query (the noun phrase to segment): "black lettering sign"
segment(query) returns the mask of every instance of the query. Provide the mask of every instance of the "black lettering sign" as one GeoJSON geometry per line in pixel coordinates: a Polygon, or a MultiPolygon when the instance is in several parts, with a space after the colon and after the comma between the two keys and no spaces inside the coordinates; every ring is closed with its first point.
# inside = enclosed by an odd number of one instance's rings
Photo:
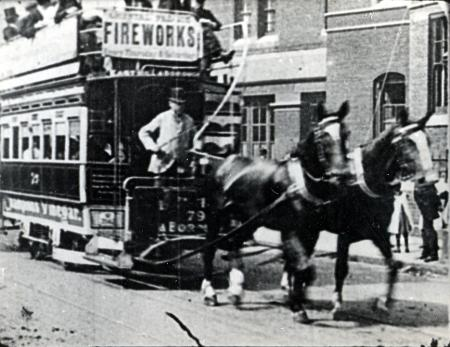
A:
{"type": "Polygon", "coordinates": [[[127,23],[122,23],[121,28],[121,44],[129,44],[129,24],[127,23]]]}
{"type": "Polygon", "coordinates": [[[194,47],[195,45],[195,28],[193,26],[189,26],[188,29],[188,38],[187,43],[188,47],[194,47]]]}
{"type": "Polygon", "coordinates": [[[164,43],[164,27],[161,25],[157,25],[156,30],[156,43],[158,46],[162,46],[164,43]]]}
{"type": "Polygon", "coordinates": [[[185,39],[184,35],[185,31],[185,27],[183,26],[177,26],[177,46],[180,47],[184,47],[185,45],[185,39]]]}
{"type": "Polygon", "coordinates": [[[110,26],[111,28],[112,24],[111,22],[105,22],[104,25],[104,43],[107,44],[109,40],[109,36],[111,35],[111,31],[110,26]]]}
{"type": "Polygon", "coordinates": [[[138,45],[141,43],[137,40],[139,24],[137,23],[133,23],[132,26],[132,44],[134,45],[138,45]]]}
{"type": "Polygon", "coordinates": [[[154,25],[150,25],[144,24],[142,25],[143,35],[143,44],[146,45],[152,45],[153,43],[153,31],[154,25]]]}
{"type": "Polygon", "coordinates": [[[174,28],[172,25],[168,25],[166,28],[166,44],[168,47],[173,46],[174,46],[174,28]]]}
{"type": "Polygon", "coordinates": [[[120,24],[116,23],[114,25],[114,43],[117,44],[119,43],[119,25],[120,24]]]}

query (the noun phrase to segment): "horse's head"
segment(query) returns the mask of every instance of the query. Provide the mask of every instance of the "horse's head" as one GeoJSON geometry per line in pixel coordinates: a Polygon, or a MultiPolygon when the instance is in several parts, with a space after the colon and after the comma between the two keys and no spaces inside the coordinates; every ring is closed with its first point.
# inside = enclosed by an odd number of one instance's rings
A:
{"type": "Polygon", "coordinates": [[[347,156],[348,152],[347,140],[349,133],[343,120],[349,112],[349,106],[347,101],[342,104],[337,112],[333,113],[328,113],[323,104],[319,104],[317,110],[318,122],[305,141],[299,147],[299,154],[308,172],[314,176],[322,179],[331,183],[337,184],[344,179],[348,179],[350,173],[347,156]]]}
{"type": "Polygon", "coordinates": [[[437,176],[433,168],[432,158],[429,138],[425,130],[426,123],[430,118],[432,113],[428,112],[423,118],[415,122],[408,121],[408,113],[404,109],[399,115],[397,121],[397,126],[394,127],[394,135],[392,143],[395,148],[395,162],[393,166],[396,169],[394,173],[398,179],[403,180],[422,181],[425,183],[437,182],[437,176]]]}
{"type": "Polygon", "coordinates": [[[422,119],[412,122],[408,120],[408,114],[405,109],[397,117],[397,123],[393,126],[385,131],[375,140],[364,149],[365,153],[363,161],[367,177],[371,184],[380,191],[384,191],[383,186],[390,185],[395,185],[402,181],[406,180],[432,182],[437,180],[436,174],[433,171],[429,138],[425,131],[425,126],[432,113],[428,113],[422,119]]]}

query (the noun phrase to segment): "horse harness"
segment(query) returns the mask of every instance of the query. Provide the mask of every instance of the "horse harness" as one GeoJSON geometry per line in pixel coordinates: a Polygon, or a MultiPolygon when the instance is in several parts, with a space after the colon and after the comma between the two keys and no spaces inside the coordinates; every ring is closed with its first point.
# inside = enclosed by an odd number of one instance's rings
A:
{"type": "Polygon", "coordinates": [[[353,154],[355,170],[356,178],[357,179],[356,183],[364,193],[368,196],[372,198],[381,198],[382,196],[374,192],[369,188],[365,179],[364,172],[364,170],[362,162],[362,149],[363,148],[359,147],[354,150],[353,154]]]}
{"type": "Polygon", "coordinates": [[[292,159],[294,160],[290,160],[286,163],[288,172],[290,179],[294,182],[288,188],[289,196],[294,198],[296,194],[297,195],[308,202],[316,206],[325,204],[331,201],[326,201],[318,197],[311,193],[306,184],[304,176],[307,172],[302,166],[300,160],[296,160],[292,159]]]}

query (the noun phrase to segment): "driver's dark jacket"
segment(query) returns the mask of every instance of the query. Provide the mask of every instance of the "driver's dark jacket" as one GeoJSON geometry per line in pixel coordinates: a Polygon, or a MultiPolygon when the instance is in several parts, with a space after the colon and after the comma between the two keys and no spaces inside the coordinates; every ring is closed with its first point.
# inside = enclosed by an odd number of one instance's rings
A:
{"type": "Polygon", "coordinates": [[[414,198],[422,215],[424,219],[433,220],[439,217],[439,213],[438,213],[441,203],[438,195],[437,190],[434,184],[429,185],[416,185],[414,192],[414,198]]]}

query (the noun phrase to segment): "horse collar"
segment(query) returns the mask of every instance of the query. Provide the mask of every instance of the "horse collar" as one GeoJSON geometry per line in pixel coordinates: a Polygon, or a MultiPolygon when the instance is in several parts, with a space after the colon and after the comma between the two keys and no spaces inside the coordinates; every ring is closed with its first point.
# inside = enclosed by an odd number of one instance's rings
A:
{"type": "Polygon", "coordinates": [[[378,194],[377,194],[371,190],[368,186],[364,176],[364,170],[362,162],[362,151],[361,147],[359,147],[354,150],[354,160],[355,170],[357,181],[356,183],[361,189],[365,194],[372,198],[379,198],[382,196],[378,194]]]}
{"type": "Polygon", "coordinates": [[[315,205],[322,205],[327,202],[322,199],[317,197],[310,192],[307,187],[304,177],[305,170],[302,166],[300,160],[291,160],[287,162],[288,172],[289,176],[294,183],[289,188],[290,191],[295,191],[299,193],[299,195],[307,201],[312,203],[315,205]]]}

